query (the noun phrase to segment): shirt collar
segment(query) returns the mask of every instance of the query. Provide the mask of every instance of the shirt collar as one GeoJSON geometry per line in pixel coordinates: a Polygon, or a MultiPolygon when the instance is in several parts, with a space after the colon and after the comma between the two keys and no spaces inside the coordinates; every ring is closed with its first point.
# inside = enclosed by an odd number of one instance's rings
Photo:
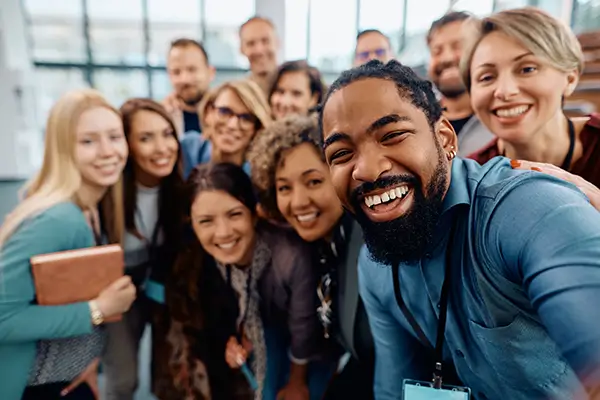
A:
{"type": "Polygon", "coordinates": [[[466,162],[458,157],[457,157],[452,161],[450,184],[442,205],[442,213],[444,214],[451,209],[460,204],[464,204],[471,205],[471,198],[468,185],[468,172],[466,162]]]}

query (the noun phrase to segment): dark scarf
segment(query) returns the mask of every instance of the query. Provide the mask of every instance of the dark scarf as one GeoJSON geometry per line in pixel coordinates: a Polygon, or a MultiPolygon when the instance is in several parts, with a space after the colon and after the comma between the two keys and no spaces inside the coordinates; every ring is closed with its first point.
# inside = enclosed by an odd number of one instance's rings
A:
{"type": "Polygon", "coordinates": [[[239,304],[239,313],[236,324],[238,333],[243,328],[244,334],[252,344],[252,356],[250,365],[258,384],[258,388],[255,392],[255,400],[262,400],[263,385],[266,375],[266,357],[267,357],[263,326],[260,309],[260,295],[258,289],[258,282],[271,259],[271,252],[265,243],[258,237],[254,248],[252,264],[248,267],[243,269],[233,266],[216,263],[220,273],[237,295],[239,304]]]}

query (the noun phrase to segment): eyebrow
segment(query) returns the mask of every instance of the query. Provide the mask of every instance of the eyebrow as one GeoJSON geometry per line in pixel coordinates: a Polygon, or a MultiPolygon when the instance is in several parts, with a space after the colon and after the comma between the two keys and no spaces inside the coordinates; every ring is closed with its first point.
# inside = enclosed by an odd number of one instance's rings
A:
{"type": "Polygon", "coordinates": [[[315,172],[319,172],[318,170],[313,168],[314,169],[310,169],[305,171],[300,175],[305,176],[311,173],[315,172]]]}
{"type": "MultiPolygon", "coordinates": [[[[533,55],[533,53],[531,52],[527,52],[513,58],[511,61],[513,62],[518,61],[525,57],[533,55]]],[[[485,63],[480,65],[476,67],[478,68],[489,67],[493,67],[496,65],[492,63],[485,63]]]]}
{"type": "MultiPolygon", "coordinates": [[[[224,214],[229,214],[233,212],[239,211],[243,211],[245,207],[241,206],[237,206],[235,207],[234,207],[225,211],[224,214]]],[[[208,214],[198,214],[200,215],[192,216],[196,219],[210,218],[214,218],[214,215],[208,214]]]]}
{"type": "MultiPolygon", "coordinates": [[[[396,114],[390,114],[380,118],[373,122],[371,124],[366,130],[366,134],[371,134],[375,131],[393,123],[399,122],[412,121],[409,117],[396,114]]],[[[336,142],[344,140],[350,140],[350,136],[345,133],[336,132],[331,135],[324,140],[323,151],[329,146],[336,142]]]]}
{"type": "MultiPolygon", "coordinates": [[[[316,172],[321,172],[316,169],[312,168],[312,169],[307,170],[301,173],[301,177],[302,175],[303,177],[311,173],[316,172]]],[[[275,180],[277,181],[289,181],[287,180],[289,179],[280,177],[275,180]]]]}
{"type": "Polygon", "coordinates": [[[99,131],[95,130],[87,131],[82,131],[78,133],[78,135],[86,137],[93,136],[100,136],[105,132],[110,134],[119,132],[119,128],[111,128],[111,129],[99,131]]]}

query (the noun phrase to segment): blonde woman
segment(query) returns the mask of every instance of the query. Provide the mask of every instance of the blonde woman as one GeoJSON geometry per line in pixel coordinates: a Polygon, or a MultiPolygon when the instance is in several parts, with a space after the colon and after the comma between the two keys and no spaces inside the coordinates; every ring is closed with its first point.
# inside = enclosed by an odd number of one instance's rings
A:
{"type": "Polygon", "coordinates": [[[122,278],[107,288],[93,301],[57,306],[38,306],[35,301],[36,295],[30,268],[30,258],[35,255],[88,247],[107,242],[118,243],[122,237],[123,218],[120,179],[128,152],[119,113],[98,93],[92,89],[66,93],[51,110],[46,129],[45,152],[41,170],[26,187],[26,197],[7,218],[0,231],[0,398],[5,399],[93,399],[95,395],[91,388],[85,383],[73,388],[69,384],[91,366],[103,350],[104,333],[101,325],[104,319],[127,311],[135,297],[135,289],[129,277],[122,278]],[[89,224],[84,213],[99,217],[100,221],[92,217],[89,224]]]}
{"type": "Polygon", "coordinates": [[[472,105],[478,117],[496,137],[490,144],[470,156],[482,164],[496,156],[504,156],[516,160],[524,160],[552,164],[581,177],[595,185],[600,187],[600,115],[593,115],[582,118],[569,118],[564,114],[562,106],[565,98],[572,94],[578,83],[584,64],[583,52],[577,38],[567,25],[537,8],[522,8],[499,12],[483,19],[471,21],[469,36],[471,40],[462,59],[461,71],[471,98],[472,105]]]}
{"type": "Polygon", "coordinates": [[[271,120],[269,107],[266,99],[260,88],[255,82],[248,80],[241,80],[226,83],[216,89],[212,113],[213,127],[208,138],[199,134],[187,133],[182,142],[184,174],[186,178],[196,165],[211,161],[220,162],[229,162],[243,167],[249,174],[249,165],[246,161],[246,154],[251,142],[257,133],[270,124],[271,120]]]}

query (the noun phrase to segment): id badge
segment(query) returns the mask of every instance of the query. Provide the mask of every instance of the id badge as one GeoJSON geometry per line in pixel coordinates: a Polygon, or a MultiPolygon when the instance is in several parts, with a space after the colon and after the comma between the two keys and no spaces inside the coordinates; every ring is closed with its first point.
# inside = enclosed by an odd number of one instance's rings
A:
{"type": "Polygon", "coordinates": [[[435,389],[432,382],[427,382],[405,379],[403,382],[403,400],[470,400],[471,392],[469,388],[446,385],[442,385],[442,389],[435,389]]]}

